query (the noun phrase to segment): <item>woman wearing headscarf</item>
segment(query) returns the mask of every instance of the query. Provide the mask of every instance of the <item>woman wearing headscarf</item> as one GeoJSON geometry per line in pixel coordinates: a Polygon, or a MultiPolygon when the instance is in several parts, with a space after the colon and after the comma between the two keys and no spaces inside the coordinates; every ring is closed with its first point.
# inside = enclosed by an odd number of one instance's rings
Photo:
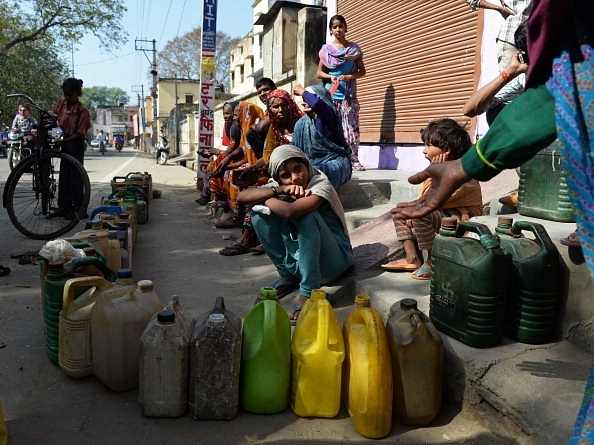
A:
{"type": "MultiPolygon", "coordinates": [[[[239,102],[234,101],[224,103],[223,108],[223,116],[224,122],[221,146],[218,148],[214,148],[207,152],[205,156],[216,156],[216,159],[209,163],[206,169],[206,174],[208,175],[216,170],[216,166],[220,164],[220,161],[230,154],[228,150],[232,140],[231,137],[231,128],[234,121],[234,111],[239,102]]],[[[211,197],[210,178],[205,181],[200,197],[194,201],[200,205],[206,205],[210,201],[211,197]]]]}
{"type": "Polygon", "coordinates": [[[272,152],[268,167],[271,180],[265,185],[244,190],[238,194],[238,202],[253,205],[252,224],[266,252],[274,264],[280,277],[274,286],[280,299],[299,287],[299,298],[292,308],[289,318],[296,320],[304,304],[310,296],[312,291],[339,278],[353,265],[353,255],[343,208],[336,191],[324,173],[314,168],[302,150],[292,145],[281,145],[272,152]]]}
{"type": "Polygon", "coordinates": [[[333,104],[330,94],[327,89],[320,85],[313,85],[306,88],[298,84],[294,89],[294,95],[302,96],[305,115],[297,121],[293,134],[292,144],[302,149],[314,167],[324,172],[332,184],[336,189],[351,178],[352,172],[350,157],[350,148],[345,140],[340,121],[340,117],[333,104]]]}

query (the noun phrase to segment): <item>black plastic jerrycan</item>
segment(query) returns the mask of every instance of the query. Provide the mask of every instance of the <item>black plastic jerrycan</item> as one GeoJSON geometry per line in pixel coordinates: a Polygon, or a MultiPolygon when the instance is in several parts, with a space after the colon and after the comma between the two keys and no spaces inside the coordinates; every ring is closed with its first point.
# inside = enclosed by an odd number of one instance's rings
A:
{"type": "Polygon", "coordinates": [[[504,328],[504,335],[520,342],[532,344],[541,344],[549,341],[553,335],[562,282],[563,268],[559,253],[543,225],[534,222],[518,221],[512,225],[513,219],[509,217],[499,217],[496,232],[500,238],[500,244],[506,256],[508,269],[506,309],[504,328]],[[535,240],[524,237],[521,231],[529,231],[534,234],[535,240]]]}
{"type": "Polygon", "coordinates": [[[458,224],[455,218],[443,218],[440,230],[434,241],[432,252],[432,275],[430,289],[430,319],[439,330],[469,346],[482,348],[492,346],[500,342],[502,335],[505,311],[505,299],[507,270],[505,257],[497,236],[493,235],[486,225],[474,222],[462,222],[458,224]],[[479,239],[465,235],[468,231],[478,235],[479,239]]]}

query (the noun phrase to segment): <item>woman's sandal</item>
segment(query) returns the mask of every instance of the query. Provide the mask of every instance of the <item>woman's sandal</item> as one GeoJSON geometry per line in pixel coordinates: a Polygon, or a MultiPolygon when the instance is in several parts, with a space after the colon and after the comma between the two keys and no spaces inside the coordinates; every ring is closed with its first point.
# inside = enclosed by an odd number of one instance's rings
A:
{"type": "Polygon", "coordinates": [[[245,254],[249,253],[250,251],[248,248],[240,244],[232,244],[220,250],[219,251],[220,254],[224,256],[233,256],[245,254]]]}
{"type": "Polygon", "coordinates": [[[229,229],[236,228],[240,227],[234,219],[235,218],[230,218],[226,220],[221,222],[217,222],[215,223],[215,227],[221,229],[229,229]]]}
{"type": "Polygon", "coordinates": [[[249,247],[249,251],[254,255],[261,255],[265,253],[265,251],[262,245],[260,244],[250,248],[249,247]]]}
{"type": "Polygon", "coordinates": [[[431,268],[425,264],[423,264],[420,268],[413,272],[411,275],[412,278],[418,280],[430,280],[431,278],[431,268]]]}
{"type": "Polygon", "coordinates": [[[303,308],[303,306],[298,306],[296,302],[291,308],[291,313],[289,314],[289,318],[292,325],[295,325],[298,319],[300,313],[303,308]]]}
{"type": "Polygon", "coordinates": [[[580,247],[579,235],[578,234],[577,230],[568,235],[567,237],[563,238],[560,239],[560,243],[563,245],[570,247],[580,247]]]}
{"type": "Polygon", "coordinates": [[[272,284],[271,288],[272,287],[276,289],[276,294],[278,299],[281,299],[299,288],[299,283],[296,279],[290,278],[284,278],[280,277],[276,282],[272,284]]]}
{"type": "Polygon", "coordinates": [[[10,274],[11,270],[10,268],[0,265],[0,276],[6,276],[10,274]]]}
{"type": "Polygon", "coordinates": [[[366,171],[366,168],[359,162],[354,162],[352,165],[352,170],[359,171],[366,171]]]}

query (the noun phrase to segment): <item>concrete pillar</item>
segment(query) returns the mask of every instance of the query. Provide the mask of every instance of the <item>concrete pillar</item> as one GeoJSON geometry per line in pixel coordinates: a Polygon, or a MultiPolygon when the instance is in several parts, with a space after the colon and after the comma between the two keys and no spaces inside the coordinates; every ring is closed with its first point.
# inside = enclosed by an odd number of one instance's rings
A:
{"type": "Polygon", "coordinates": [[[304,86],[322,83],[316,76],[317,68],[319,60],[318,54],[321,47],[325,42],[326,26],[326,12],[319,8],[306,7],[300,10],[298,14],[298,27],[297,34],[300,38],[297,39],[297,63],[295,68],[296,76],[296,82],[304,86]]]}

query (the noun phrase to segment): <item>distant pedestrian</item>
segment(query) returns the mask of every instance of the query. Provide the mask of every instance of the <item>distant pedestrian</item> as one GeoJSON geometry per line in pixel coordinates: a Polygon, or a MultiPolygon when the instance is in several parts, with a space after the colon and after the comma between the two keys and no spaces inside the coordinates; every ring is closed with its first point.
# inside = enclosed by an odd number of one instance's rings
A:
{"type": "Polygon", "coordinates": [[[340,15],[333,15],[329,22],[329,30],[335,41],[331,44],[324,44],[319,52],[320,59],[316,76],[323,81],[323,85],[332,92],[332,99],[339,113],[345,138],[350,147],[352,166],[354,170],[365,170],[358,158],[358,152],[360,139],[359,120],[359,102],[357,98],[357,80],[367,74],[363,61],[363,54],[358,44],[347,40],[346,36],[347,30],[347,24],[345,18],[340,15]]]}

